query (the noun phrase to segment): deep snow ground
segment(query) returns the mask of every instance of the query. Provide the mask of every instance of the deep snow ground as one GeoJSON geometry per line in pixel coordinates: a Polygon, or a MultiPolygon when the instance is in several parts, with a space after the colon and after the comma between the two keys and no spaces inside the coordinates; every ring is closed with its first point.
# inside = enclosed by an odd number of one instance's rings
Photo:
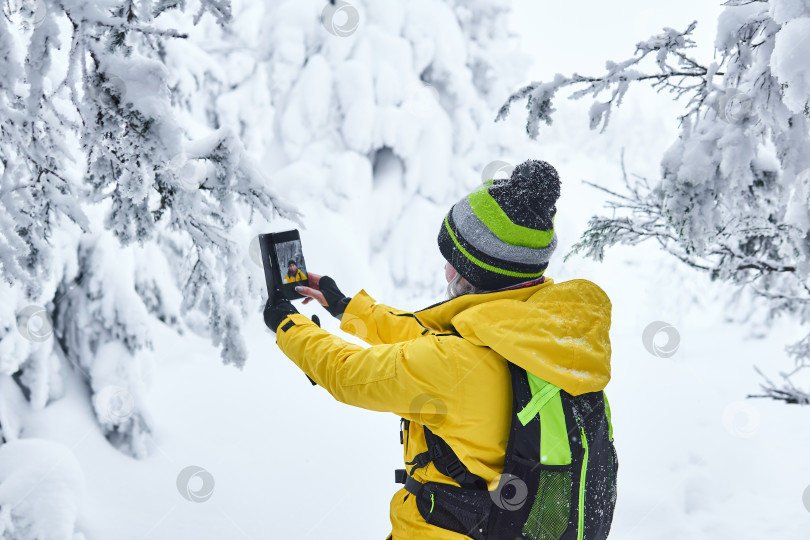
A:
{"type": "MultiPolygon", "coordinates": [[[[603,195],[579,182],[585,178],[620,190],[618,156],[625,147],[629,169],[655,176],[658,158],[674,137],[673,110],[663,98],[631,93],[604,135],[587,132],[586,104],[561,104],[556,125],[542,132],[540,141],[493,159],[521,160],[531,156],[549,160],[560,170],[564,187],[557,220],[561,244],[547,274],[557,282],[584,277],[600,285],[613,301],[613,378],[608,388],[620,461],[618,501],[611,538],[622,540],[677,539],[808,539],[810,513],[802,505],[802,494],[810,483],[810,408],[745,398],[760,382],[752,367],[756,363],[771,376],[790,367],[782,348],[803,335],[795,325],[783,323],[759,339],[760,329],[725,320],[732,314],[724,306],[725,286],[686,270],[650,245],[614,248],[602,264],[576,257],[561,261],[593,213],[602,213],[603,195]],[[642,342],[642,331],[653,321],[665,321],[679,330],[678,352],[666,359],[649,354],[642,342]]],[[[78,377],[68,377],[66,397],[31,415],[25,437],[42,437],[65,443],[74,453],[85,476],[86,491],[78,527],[88,539],[168,539],[383,538],[389,532],[388,501],[399,486],[393,483],[393,469],[402,466],[397,417],[342,406],[310,383],[276,348],[273,335],[263,328],[257,299],[255,316],[246,332],[251,355],[243,372],[221,364],[217,350],[192,333],[181,337],[163,326],[155,327],[158,359],[148,403],[155,440],[152,457],[138,462],[114,450],[101,435],[78,377]],[[180,471],[191,464],[205,468],[216,481],[212,497],[202,504],[182,498],[175,484],[180,471]]],[[[368,246],[368,227],[381,200],[347,201],[339,215],[326,211],[315,201],[292,201],[306,210],[308,227],[302,233],[309,269],[333,275],[347,294],[365,288],[380,301],[415,310],[441,297],[442,262],[435,245],[435,232],[446,209],[424,204],[407,241],[426,245],[422,261],[397,261],[408,273],[435,267],[436,294],[422,298],[388,287],[387,263],[368,246]]],[[[303,307],[302,313],[318,313],[327,329],[338,327],[319,307],[303,307]]],[[[646,22],[644,13],[633,14],[637,27],[646,22]]]]}
{"type": "MultiPolygon", "coordinates": [[[[576,278],[592,279],[606,291],[613,302],[613,378],[608,388],[620,461],[619,494],[612,537],[623,540],[676,539],[806,539],[810,530],[810,513],[802,505],[802,493],[810,483],[808,409],[744,397],[758,388],[754,363],[773,376],[789,367],[782,348],[803,334],[794,325],[783,323],[761,339],[757,328],[727,321],[724,285],[687,270],[649,245],[615,248],[601,264],[578,257],[562,260],[592,214],[602,212],[602,194],[579,181],[585,179],[615,184],[619,173],[615,151],[626,145],[629,162],[642,171],[669,141],[664,131],[654,138],[632,128],[640,110],[631,108],[616,117],[611,137],[588,134],[582,117],[552,129],[546,140],[533,147],[533,156],[550,159],[559,169],[564,182],[557,223],[561,244],[547,274],[558,282],[576,278]],[[644,348],[642,330],[654,320],[672,324],[681,335],[677,352],[669,358],[656,357],[644,348]]],[[[90,539],[383,538],[389,533],[388,502],[398,486],[393,483],[393,468],[402,467],[397,418],[340,405],[320,388],[312,387],[302,373],[276,349],[273,336],[262,325],[258,298],[255,315],[246,331],[251,355],[243,372],[221,365],[218,354],[205,340],[191,334],[180,337],[166,327],[156,327],[158,359],[149,402],[156,443],[151,457],[140,462],[122,455],[106,443],[96,427],[86,398],[73,379],[64,399],[35,414],[27,436],[52,438],[71,447],[85,472],[87,489],[78,528],[90,539]],[[205,468],[215,479],[214,495],[202,504],[182,499],[175,484],[180,471],[191,464],[205,468]]],[[[438,224],[446,209],[426,207],[411,241],[426,244],[423,261],[410,261],[410,268],[435,268],[437,294],[422,298],[383,285],[384,260],[375,255],[368,265],[369,249],[361,239],[363,219],[373,219],[373,211],[362,201],[349,202],[340,215],[319,213],[316,201],[301,202],[311,219],[302,236],[309,269],[333,275],[348,295],[364,287],[379,301],[414,310],[441,298],[442,269],[431,222],[438,224]]],[[[335,331],[338,325],[319,307],[303,306],[301,312],[319,314],[325,327],[335,331]]]]}
{"type": "MultiPolygon", "coordinates": [[[[251,355],[244,372],[222,366],[212,348],[198,337],[179,338],[167,328],[158,329],[157,348],[163,352],[150,398],[156,443],[152,457],[140,463],[111,449],[96,429],[88,406],[77,391],[39,413],[29,436],[42,436],[64,442],[77,456],[86,476],[87,493],[79,526],[88,538],[384,538],[388,531],[387,501],[396,489],[391,471],[401,464],[397,419],[392,415],[367,412],[341,405],[310,383],[277,349],[258,314],[249,332],[251,355]],[[200,504],[185,501],[174,484],[180,469],[197,464],[212,473],[216,483],[212,499],[200,504]]],[[[786,328],[767,339],[750,339],[746,330],[723,321],[716,304],[681,308],[674,296],[661,302],[668,266],[655,258],[631,266],[615,258],[595,271],[579,273],[614,277],[597,279],[614,301],[613,379],[608,387],[620,460],[619,495],[612,537],[623,539],[807,538],[810,516],[801,503],[802,492],[810,482],[810,433],[806,429],[808,409],[766,401],[743,400],[758,381],[750,365],[767,366],[790,331],[786,328]],[[672,358],[655,358],[642,345],[641,333],[648,322],[659,319],[672,323],[680,333],[680,346],[672,358]],[[664,271],[649,281],[656,267],[664,271]]],[[[700,293],[703,285],[699,279],[675,284],[666,292],[700,293]]]]}

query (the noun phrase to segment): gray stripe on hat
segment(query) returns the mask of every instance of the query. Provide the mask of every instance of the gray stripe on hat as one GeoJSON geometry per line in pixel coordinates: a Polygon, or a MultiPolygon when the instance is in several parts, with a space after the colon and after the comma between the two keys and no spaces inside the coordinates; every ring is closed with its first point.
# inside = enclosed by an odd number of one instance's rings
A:
{"type": "Polygon", "coordinates": [[[553,252],[557,245],[557,236],[555,232],[549,245],[543,248],[532,248],[507,244],[498,238],[474,213],[466,196],[452,207],[451,213],[455,225],[463,239],[479,250],[495,258],[511,262],[535,265],[548,263],[553,252]]]}

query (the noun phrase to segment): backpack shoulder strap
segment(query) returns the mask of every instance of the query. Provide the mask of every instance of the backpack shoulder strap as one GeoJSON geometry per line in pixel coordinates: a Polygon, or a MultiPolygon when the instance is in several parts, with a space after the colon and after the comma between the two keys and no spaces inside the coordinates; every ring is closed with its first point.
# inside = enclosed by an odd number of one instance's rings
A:
{"type": "Polygon", "coordinates": [[[415,456],[413,460],[405,465],[413,465],[408,474],[412,476],[415,470],[426,466],[432,462],[438,471],[456,481],[462,488],[487,490],[487,483],[483,478],[470,472],[457,456],[448,443],[425,426],[423,426],[427,450],[415,456]]]}

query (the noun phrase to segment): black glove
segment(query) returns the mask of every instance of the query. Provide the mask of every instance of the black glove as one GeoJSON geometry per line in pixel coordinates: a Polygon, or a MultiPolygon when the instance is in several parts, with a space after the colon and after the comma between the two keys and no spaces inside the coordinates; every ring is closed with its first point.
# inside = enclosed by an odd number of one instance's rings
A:
{"type": "Polygon", "coordinates": [[[318,289],[323,295],[328,305],[324,307],[332,316],[341,319],[345,310],[351,299],[343,294],[337,286],[334,280],[328,276],[321,276],[318,289]]]}
{"type": "Polygon", "coordinates": [[[299,313],[289,300],[277,289],[272,296],[267,302],[263,314],[265,323],[269,329],[275,333],[283,320],[289,315],[299,313]]]}

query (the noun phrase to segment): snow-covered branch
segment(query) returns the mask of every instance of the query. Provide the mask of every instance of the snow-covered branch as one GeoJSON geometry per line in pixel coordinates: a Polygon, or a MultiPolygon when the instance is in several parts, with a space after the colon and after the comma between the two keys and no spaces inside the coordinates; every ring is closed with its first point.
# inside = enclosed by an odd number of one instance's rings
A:
{"type": "MultiPolygon", "coordinates": [[[[590,123],[592,130],[601,125],[603,131],[607,128],[613,107],[619,107],[632,83],[651,82],[653,87],[673,93],[678,97],[688,93],[701,94],[712,84],[713,78],[724,75],[715,64],[705,66],[687,55],[685,51],[694,47],[694,42],[690,37],[698,23],[692,22],[683,32],[667,28],[664,32],[636,45],[636,52],[633,57],[622,62],[607,61],[606,73],[600,76],[585,76],[575,73],[570,76],[557,75],[552,82],[534,82],[513,93],[499,110],[496,121],[504,119],[510,112],[512,104],[526,99],[528,112],[526,130],[532,138],[538,137],[540,121],[552,125],[553,101],[560,90],[572,89],[571,99],[579,99],[590,95],[595,98],[603,92],[610,93],[609,99],[602,101],[595,100],[590,111],[590,123]],[[639,68],[648,57],[653,59],[658,72],[643,71],[639,68]]],[[[694,114],[702,100],[692,104],[689,114],[694,114]]]]}
{"type": "MultiPolygon", "coordinates": [[[[769,1],[729,1],[719,20],[716,44],[719,61],[702,62],[689,55],[695,23],[681,31],[669,29],[637,45],[634,56],[622,62],[607,62],[607,73],[596,77],[557,75],[553,81],[532,83],[511,95],[498,114],[499,119],[507,115],[513,102],[527,99],[528,116],[526,128],[531,137],[539,136],[539,122],[552,123],[554,97],[563,89],[571,90],[572,100],[591,96],[590,127],[606,129],[614,107],[618,107],[631,85],[645,83],[685,100],[680,137],[661,159],[661,179],[652,185],[645,179],[630,181],[625,171],[623,194],[597,185],[610,196],[611,217],[593,217],[580,240],[568,255],[579,252],[601,261],[608,247],[655,239],[661,248],[691,267],[708,273],[712,279],[730,282],[757,295],[769,307],[769,321],[780,314],[795,316],[803,323],[810,323],[810,136],[810,66],[806,60],[810,55],[810,6],[778,0],[769,1]],[[653,64],[655,68],[643,68],[644,62],[653,64]]],[[[808,356],[789,348],[798,365],[806,365],[808,356]]]]}
{"type": "MultiPolygon", "coordinates": [[[[60,393],[58,361],[61,357],[82,374],[93,393],[95,410],[108,438],[121,450],[140,457],[148,452],[149,421],[140,409],[145,367],[151,362],[152,339],[148,322],[154,317],[182,332],[188,324],[220,346],[223,362],[243,366],[246,354],[241,332],[245,317],[254,303],[244,289],[249,277],[239,253],[244,241],[230,232],[242,213],[257,214],[269,222],[279,215],[295,221],[299,214],[281,199],[231,130],[198,123],[189,113],[187,103],[177,99],[177,71],[170,72],[170,43],[188,37],[188,26],[209,13],[220,26],[231,21],[231,8],[228,0],[201,0],[194,14],[185,14],[186,2],[111,2],[102,5],[82,0],[18,0],[0,20],[0,264],[0,275],[18,321],[0,320],[0,348],[7,353],[3,360],[34,405],[41,408],[60,393]],[[26,307],[41,307],[36,316],[46,321],[54,339],[37,340],[12,328],[31,322],[26,307]],[[121,388],[134,404],[125,418],[107,416],[109,388],[121,388]],[[191,254],[200,264],[190,264],[185,275],[176,258],[191,254]],[[141,264],[138,257],[148,257],[149,265],[141,264]]],[[[201,97],[213,103],[218,97],[208,92],[201,97]]]]}

